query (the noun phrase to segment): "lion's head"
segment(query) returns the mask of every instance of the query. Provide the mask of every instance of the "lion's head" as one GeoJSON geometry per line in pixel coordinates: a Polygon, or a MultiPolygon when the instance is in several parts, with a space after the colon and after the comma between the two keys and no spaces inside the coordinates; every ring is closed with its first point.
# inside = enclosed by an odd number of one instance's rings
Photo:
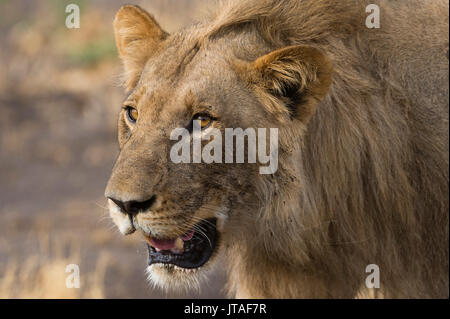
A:
{"type": "MultiPolygon", "coordinates": [[[[144,234],[149,246],[149,271],[152,281],[165,287],[185,286],[194,282],[234,240],[253,240],[246,237],[245,227],[257,218],[260,210],[284,180],[296,175],[294,161],[305,125],[314,112],[317,103],[326,93],[331,82],[331,67],[327,58],[316,48],[302,46],[272,47],[254,30],[227,30],[225,26],[201,24],[171,35],[162,30],[150,14],[135,6],[123,6],[117,14],[114,23],[117,46],[125,68],[125,83],[129,93],[119,117],[119,135],[120,153],[106,189],[112,219],[124,235],[138,230],[144,234]],[[268,175],[260,175],[260,163],[175,163],[170,156],[172,147],[178,142],[170,138],[176,128],[185,128],[191,135],[194,122],[199,123],[202,135],[214,128],[223,133],[226,128],[278,128],[279,142],[279,169],[268,175]]],[[[236,150],[223,148],[223,156],[236,150]]],[[[209,141],[202,140],[203,147],[209,141]]]]}

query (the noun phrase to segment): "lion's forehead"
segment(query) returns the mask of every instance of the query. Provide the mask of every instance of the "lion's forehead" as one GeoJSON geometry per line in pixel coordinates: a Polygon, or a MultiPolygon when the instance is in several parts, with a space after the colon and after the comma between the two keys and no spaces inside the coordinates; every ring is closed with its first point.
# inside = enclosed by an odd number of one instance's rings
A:
{"type": "Polygon", "coordinates": [[[146,80],[155,79],[159,82],[166,81],[173,84],[184,79],[188,80],[197,74],[205,76],[207,75],[212,78],[221,76],[224,71],[231,70],[229,62],[237,56],[245,47],[245,55],[248,57],[249,46],[243,44],[248,42],[241,37],[228,37],[225,39],[213,40],[209,40],[202,35],[204,32],[199,31],[203,27],[198,27],[178,33],[169,36],[164,42],[154,55],[149,58],[142,73],[141,78],[146,80]]]}
{"type": "Polygon", "coordinates": [[[145,108],[150,107],[153,113],[158,113],[164,110],[183,110],[192,105],[203,102],[217,102],[223,98],[224,90],[235,83],[236,77],[226,58],[222,56],[214,56],[211,50],[207,48],[194,52],[185,51],[185,53],[180,55],[170,48],[155,57],[150,58],[146,65],[136,89],[134,98],[142,103],[145,108]]]}

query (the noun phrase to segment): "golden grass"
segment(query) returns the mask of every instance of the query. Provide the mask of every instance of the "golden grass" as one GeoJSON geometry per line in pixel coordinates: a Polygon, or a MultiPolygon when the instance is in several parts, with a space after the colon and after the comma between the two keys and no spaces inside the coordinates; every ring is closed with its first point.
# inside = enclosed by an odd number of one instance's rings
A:
{"type": "Polygon", "coordinates": [[[66,280],[71,273],[66,273],[66,267],[71,264],[75,264],[80,265],[80,250],[74,245],[69,243],[69,252],[66,257],[62,252],[64,249],[64,243],[58,242],[54,246],[56,253],[49,255],[48,239],[44,239],[40,238],[40,249],[39,254],[31,255],[21,262],[17,260],[9,260],[0,275],[0,298],[17,298],[21,299],[34,298],[104,298],[105,285],[104,280],[106,271],[110,262],[107,254],[101,254],[97,260],[94,270],[88,273],[83,272],[83,268],[80,266],[80,288],[66,288],[66,280]]]}

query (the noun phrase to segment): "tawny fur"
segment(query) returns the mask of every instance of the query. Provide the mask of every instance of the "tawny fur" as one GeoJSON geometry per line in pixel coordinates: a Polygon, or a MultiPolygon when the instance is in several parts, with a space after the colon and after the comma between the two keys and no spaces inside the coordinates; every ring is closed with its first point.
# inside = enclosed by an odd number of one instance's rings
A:
{"type": "MultiPolygon", "coordinates": [[[[386,297],[448,297],[449,204],[448,199],[449,166],[448,115],[448,1],[375,1],[381,11],[381,29],[367,29],[365,6],[374,1],[291,0],[227,1],[207,20],[184,31],[170,36],[155,48],[134,55],[150,57],[145,67],[133,65],[126,82],[132,85],[132,95],[135,100],[146,98],[146,109],[141,105],[140,115],[156,126],[137,126],[133,135],[121,116],[120,136],[122,151],[108,187],[116,193],[137,194],[163,192],[173,197],[179,209],[192,208],[192,212],[183,217],[184,224],[201,204],[180,200],[188,191],[181,186],[199,173],[206,175],[188,190],[195,196],[207,193],[223,205],[227,203],[230,215],[221,237],[221,250],[225,253],[229,271],[228,289],[230,297],[305,298],[354,298],[365,282],[367,264],[378,264],[381,275],[381,293],[386,297]],[[193,81],[206,77],[213,83],[208,94],[233,105],[231,96],[241,96],[239,111],[227,106],[236,123],[249,123],[255,127],[280,127],[280,165],[277,173],[270,176],[254,174],[235,166],[196,171],[192,168],[179,169],[147,150],[165,144],[156,130],[172,127],[182,93],[193,81]],[[255,61],[262,56],[290,46],[312,47],[327,56],[333,68],[332,84],[316,86],[328,92],[315,96],[311,86],[318,77],[317,68],[301,68],[297,63],[281,65],[281,73],[305,82],[307,104],[298,105],[299,116],[293,118],[284,101],[255,78],[255,61]],[[212,56],[222,62],[212,65],[199,78],[193,75],[212,56]],[[156,176],[142,173],[142,168],[163,171],[156,176]],[[265,108],[265,113],[254,113],[252,107],[258,104],[265,108]],[[302,106],[311,105],[307,111],[302,106]]],[[[199,99],[191,89],[183,97],[188,109],[199,99]]],[[[166,143],[160,150],[161,155],[168,150],[166,143]]],[[[197,95],[204,87],[199,84],[197,95]]],[[[316,58],[324,61],[319,53],[316,58]]]]}

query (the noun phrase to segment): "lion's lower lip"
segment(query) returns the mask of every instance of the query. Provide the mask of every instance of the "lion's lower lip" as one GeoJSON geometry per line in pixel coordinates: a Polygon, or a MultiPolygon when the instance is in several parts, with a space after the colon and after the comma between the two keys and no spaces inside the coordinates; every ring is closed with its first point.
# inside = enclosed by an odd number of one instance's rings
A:
{"type": "MultiPolygon", "coordinates": [[[[161,263],[162,264],[171,264],[183,268],[191,269],[203,266],[209,259],[213,253],[216,246],[218,235],[216,228],[216,219],[209,219],[201,222],[197,225],[197,228],[202,229],[201,233],[197,232],[191,236],[189,240],[184,241],[184,251],[181,253],[175,253],[170,250],[161,250],[157,251],[155,248],[148,244],[147,245],[149,254],[148,263],[149,265],[161,263]]],[[[189,236],[184,238],[188,240],[189,236]]]]}

